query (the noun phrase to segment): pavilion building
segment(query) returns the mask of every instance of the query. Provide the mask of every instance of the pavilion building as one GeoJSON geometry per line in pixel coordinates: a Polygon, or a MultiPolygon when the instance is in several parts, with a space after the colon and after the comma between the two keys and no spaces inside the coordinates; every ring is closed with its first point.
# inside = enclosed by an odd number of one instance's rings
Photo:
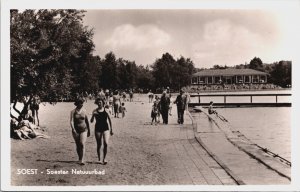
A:
{"type": "Polygon", "coordinates": [[[263,84],[267,83],[267,77],[269,74],[267,73],[251,69],[236,69],[230,68],[228,69],[208,69],[202,70],[192,75],[191,84],[194,85],[198,85],[229,84],[263,84]]]}

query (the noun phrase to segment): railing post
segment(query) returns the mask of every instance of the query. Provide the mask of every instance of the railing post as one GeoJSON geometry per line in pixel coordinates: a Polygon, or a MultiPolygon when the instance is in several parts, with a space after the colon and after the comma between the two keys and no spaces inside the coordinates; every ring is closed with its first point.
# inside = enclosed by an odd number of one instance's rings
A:
{"type": "Polygon", "coordinates": [[[226,96],[224,94],[224,104],[226,104],[226,96]]]}
{"type": "Polygon", "coordinates": [[[251,104],[252,102],[252,96],[251,94],[250,98],[251,104]]]}
{"type": "Polygon", "coordinates": [[[278,100],[277,96],[279,95],[276,95],[276,104],[278,100]]]}

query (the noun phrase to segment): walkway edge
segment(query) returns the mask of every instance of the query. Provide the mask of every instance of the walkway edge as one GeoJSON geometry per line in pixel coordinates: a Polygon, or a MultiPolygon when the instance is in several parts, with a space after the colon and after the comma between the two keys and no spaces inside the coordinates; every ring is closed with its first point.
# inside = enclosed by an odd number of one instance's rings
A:
{"type": "Polygon", "coordinates": [[[188,115],[190,118],[192,122],[194,136],[196,140],[204,149],[215,161],[219,164],[232,179],[239,185],[245,185],[245,183],[236,175],[217,157],[214,153],[210,151],[208,147],[203,143],[201,139],[196,136],[195,131],[196,130],[198,125],[197,124],[190,113],[189,110],[186,110],[188,115]]]}

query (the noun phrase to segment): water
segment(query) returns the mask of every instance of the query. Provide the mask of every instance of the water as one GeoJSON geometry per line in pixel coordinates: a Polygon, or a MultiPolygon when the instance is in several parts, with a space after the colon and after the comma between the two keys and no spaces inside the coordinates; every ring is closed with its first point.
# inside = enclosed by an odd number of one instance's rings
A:
{"type": "MultiPolygon", "coordinates": [[[[253,107],[251,108],[216,108],[219,114],[223,115],[229,122],[234,129],[238,130],[248,138],[255,143],[270,150],[286,159],[291,160],[291,107],[253,107]]],[[[279,94],[277,93],[286,94],[290,94],[292,90],[270,90],[268,91],[252,91],[230,92],[223,92],[199,93],[202,94],[279,94]]],[[[242,102],[250,103],[250,97],[227,97],[226,102],[233,102],[237,103],[242,102]]],[[[266,102],[264,103],[272,102],[276,102],[276,97],[263,96],[265,97],[253,97],[253,102],[266,102]]],[[[200,102],[207,103],[212,100],[215,103],[224,103],[224,97],[203,97],[200,102]]],[[[278,102],[291,102],[291,96],[283,96],[278,98],[278,102]]],[[[193,98],[192,102],[198,102],[198,97],[193,98]]]]}
{"type": "Polygon", "coordinates": [[[290,161],[291,161],[291,107],[256,107],[254,108],[220,108],[216,109],[218,113],[224,116],[228,120],[230,124],[234,129],[239,130],[243,134],[249,139],[255,143],[263,147],[267,148],[273,152],[290,161]]]}

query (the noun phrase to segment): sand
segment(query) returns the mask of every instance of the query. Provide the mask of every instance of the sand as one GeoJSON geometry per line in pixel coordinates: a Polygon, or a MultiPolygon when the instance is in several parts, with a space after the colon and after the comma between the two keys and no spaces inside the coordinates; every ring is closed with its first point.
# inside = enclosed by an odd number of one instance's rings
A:
{"type": "MultiPolygon", "coordinates": [[[[108,164],[103,166],[97,162],[96,145],[96,141],[94,137],[94,124],[91,124],[91,136],[87,139],[86,146],[86,158],[87,164],[82,166],[77,163],[77,155],[75,149],[75,144],[71,134],[71,129],[69,123],[69,113],[75,106],[71,103],[59,103],[53,106],[48,104],[46,106],[40,105],[40,124],[48,130],[44,133],[52,137],[48,139],[37,138],[37,139],[23,141],[11,139],[11,184],[18,186],[57,186],[65,185],[69,186],[78,185],[147,185],[176,184],[178,181],[174,178],[165,176],[170,174],[170,167],[161,152],[165,146],[165,142],[158,143],[156,139],[157,132],[163,125],[154,126],[149,124],[151,120],[150,116],[151,106],[147,98],[144,94],[143,96],[135,96],[134,102],[126,102],[125,105],[128,111],[124,119],[120,118],[112,118],[114,135],[110,139],[107,158],[108,164]],[[37,174],[16,174],[23,169],[37,169],[37,174]],[[74,170],[80,171],[90,171],[97,170],[99,174],[70,174],[74,170]],[[47,169],[52,171],[60,174],[51,174],[47,174],[47,169]],[[62,174],[64,171],[68,171],[69,174],[62,174]]],[[[83,105],[90,114],[96,106],[92,101],[89,101],[83,105]]],[[[173,109],[175,115],[175,107],[173,109]]]]}

